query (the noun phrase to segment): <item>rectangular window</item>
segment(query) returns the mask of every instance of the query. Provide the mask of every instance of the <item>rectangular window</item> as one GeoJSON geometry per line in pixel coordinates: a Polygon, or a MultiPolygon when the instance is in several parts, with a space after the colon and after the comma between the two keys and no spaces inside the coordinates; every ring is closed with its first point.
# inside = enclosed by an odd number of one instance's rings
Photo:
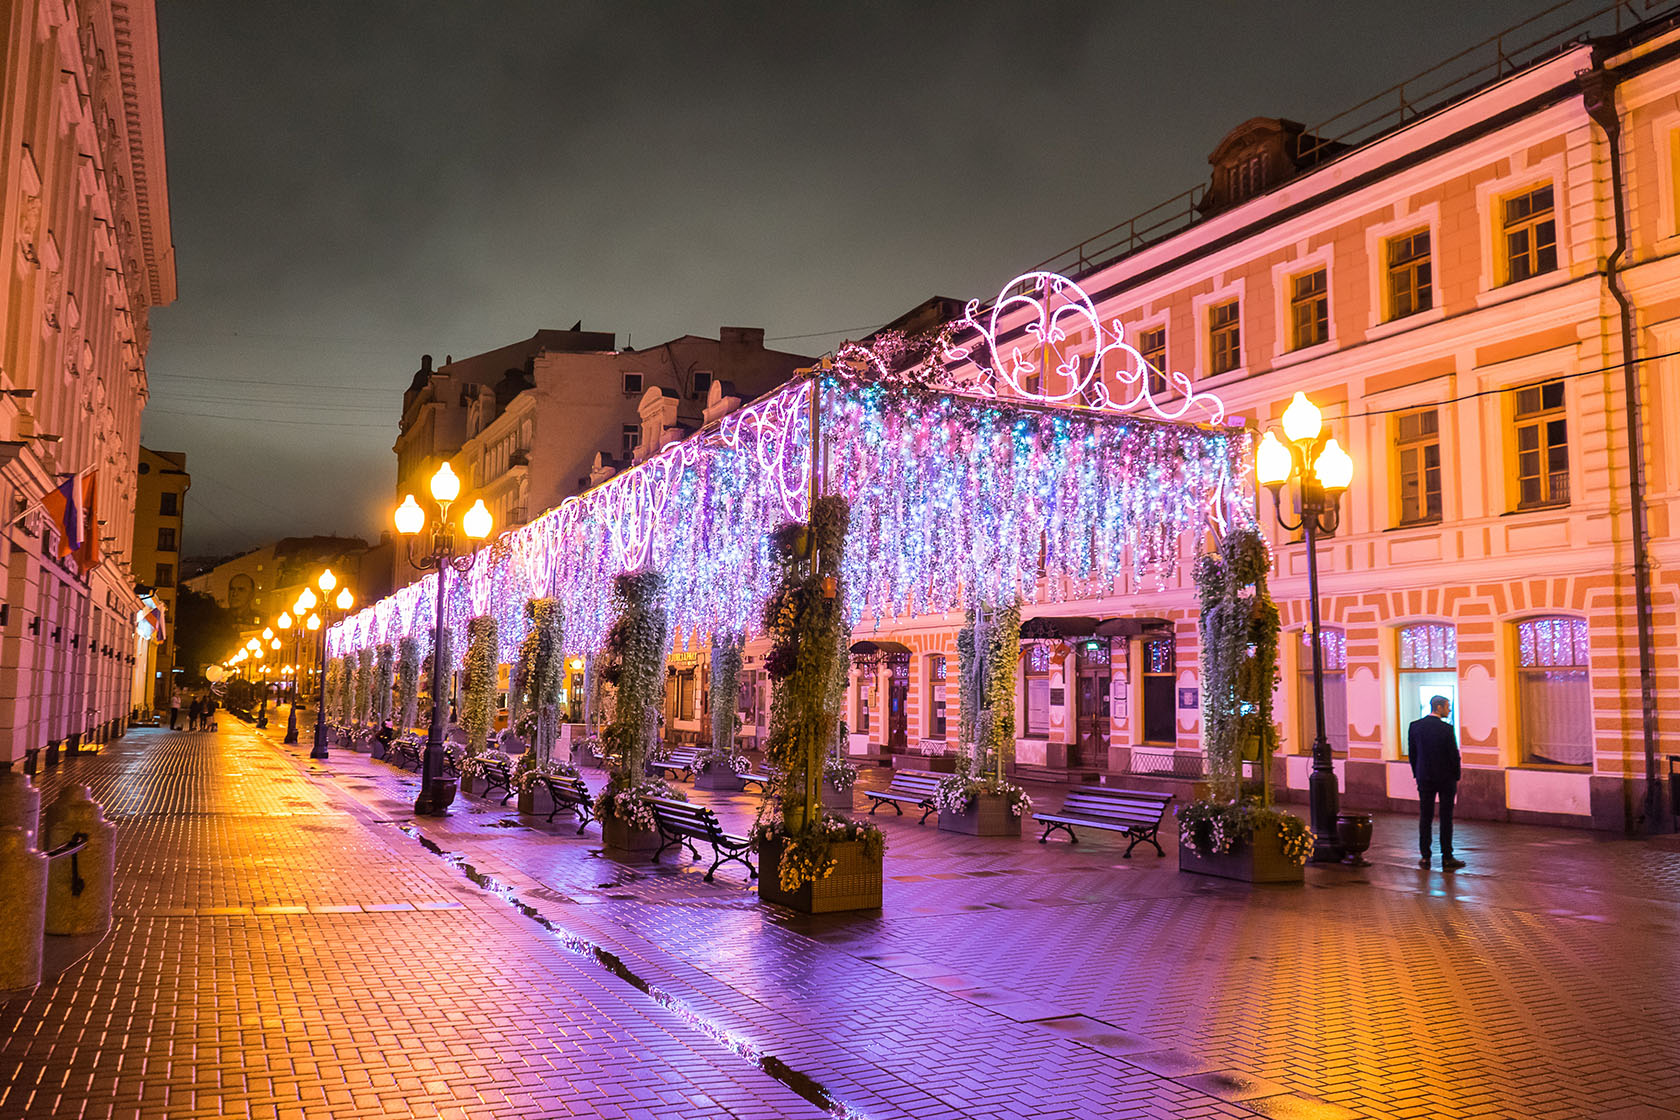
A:
{"type": "Polygon", "coordinates": [[[1166,371],[1166,331],[1165,326],[1141,331],[1138,336],[1138,350],[1148,367],[1146,373],[1148,389],[1152,398],[1163,398],[1169,390],[1169,381],[1166,371]]]}
{"type": "Polygon", "coordinates": [[[154,586],[165,588],[174,586],[175,579],[174,574],[174,564],[161,563],[156,566],[156,577],[154,586]]]}
{"type": "Polygon", "coordinates": [[[1423,229],[1387,242],[1388,319],[1396,319],[1430,309],[1432,305],[1432,277],[1429,230],[1423,229]]]}
{"type": "Polygon", "coordinates": [[[713,375],[711,371],[700,370],[695,372],[693,378],[693,395],[698,398],[704,399],[708,396],[713,380],[713,375]]]}
{"type": "Polygon", "coordinates": [[[630,456],[641,443],[641,429],[640,425],[624,424],[621,431],[621,439],[622,455],[630,456]]]}
{"type": "Polygon", "coordinates": [[[1567,505],[1569,501],[1567,420],[1564,411],[1564,384],[1560,379],[1517,390],[1514,415],[1518,509],[1567,505]]]}
{"type": "Polygon", "coordinates": [[[1450,624],[1424,623],[1402,627],[1399,631],[1399,669],[1398,674],[1401,756],[1406,757],[1408,749],[1407,730],[1411,722],[1428,714],[1430,710],[1429,701],[1438,694],[1451,702],[1454,721],[1458,719],[1456,631],[1450,624]]]}
{"type": "Polygon", "coordinates": [[[1441,485],[1438,411],[1432,408],[1401,414],[1396,421],[1396,453],[1400,503],[1399,523],[1403,525],[1439,522],[1441,515],[1441,485]]]}
{"type": "Polygon", "coordinates": [[[1174,639],[1162,638],[1143,642],[1143,740],[1148,743],[1176,745],[1176,676],[1174,639]]]}
{"type": "Polygon", "coordinates": [[[180,496],[178,492],[169,491],[160,493],[160,514],[166,516],[178,516],[180,511],[179,500],[180,496]]]}
{"type": "Polygon", "coordinates": [[[1291,278],[1291,349],[1302,349],[1328,341],[1328,310],[1327,273],[1325,269],[1317,270],[1291,278]]]}
{"type": "Polygon", "coordinates": [[[643,391],[643,374],[639,372],[624,372],[623,377],[623,391],[625,395],[640,395],[643,391]]]}
{"type": "MultiPolygon", "coordinates": [[[[1324,690],[1325,735],[1334,753],[1345,754],[1347,747],[1346,642],[1344,630],[1326,628],[1321,630],[1321,660],[1324,690]]],[[[1298,711],[1298,753],[1310,753],[1318,733],[1316,704],[1314,696],[1310,629],[1300,632],[1301,645],[1299,663],[1298,711]]]]}
{"type": "Polygon", "coordinates": [[[163,527],[158,530],[157,550],[161,552],[172,552],[177,551],[176,530],[171,527],[163,527]]]}
{"type": "Polygon", "coordinates": [[[1555,270],[1557,265],[1553,187],[1549,184],[1521,195],[1504,200],[1503,230],[1506,267],[1506,282],[1515,282],[1555,270]]]}
{"type": "Polygon", "coordinates": [[[1523,760],[1543,764],[1589,767],[1592,763],[1593,727],[1591,697],[1588,673],[1588,625],[1583,619],[1553,617],[1527,620],[1518,624],[1519,691],[1523,760]]]}
{"type": "Polygon", "coordinates": [[[1209,309],[1209,339],[1210,373],[1221,374],[1238,368],[1241,364],[1240,327],[1238,301],[1232,300],[1209,309]]]}
{"type": "Polygon", "coordinates": [[[1025,724],[1024,735],[1034,738],[1047,738],[1050,731],[1050,659],[1048,646],[1042,642],[1035,642],[1024,649],[1023,668],[1025,724]]]}
{"type": "Polygon", "coordinates": [[[928,737],[935,739],[945,739],[947,732],[947,664],[945,655],[935,654],[928,657],[928,683],[930,702],[929,708],[928,737]]]}

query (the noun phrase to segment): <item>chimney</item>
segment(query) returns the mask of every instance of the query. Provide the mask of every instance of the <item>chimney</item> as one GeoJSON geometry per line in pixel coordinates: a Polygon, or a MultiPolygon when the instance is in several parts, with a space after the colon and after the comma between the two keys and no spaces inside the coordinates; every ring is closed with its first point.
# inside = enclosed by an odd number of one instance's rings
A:
{"type": "Polygon", "coordinates": [[[422,354],[420,373],[430,375],[433,370],[433,357],[429,354],[422,354]]]}

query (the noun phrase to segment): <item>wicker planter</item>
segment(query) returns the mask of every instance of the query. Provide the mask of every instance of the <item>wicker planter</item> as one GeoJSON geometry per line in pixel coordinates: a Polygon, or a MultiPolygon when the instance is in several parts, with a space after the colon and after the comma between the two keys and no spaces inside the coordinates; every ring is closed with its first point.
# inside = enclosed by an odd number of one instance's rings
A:
{"type": "Polygon", "coordinates": [[[653,852],[661,846],[658,830],[647,830],[636,828],[615,815],[607,815],[601,822],[604,847],[615,852],[632,853],[653,852]]]}
{"type": "Polygon", "coordinates": [[[696,788],[714,791],[742,791],[745,787],[745,783],[735,771],[727,764],[714,763],[694,772],[694,784],[696,788]]]}
{"type": "Polygon", "coordinates": [[[1002,795],[980,794],[972,798],[967,809],[960,813],[938,812],[938,827],[942,830],[978,836],[1008,836],[1019,837],[1021,833],[1021,817],[1011,812],[1008,799],[1002,795]]]}
{"type": "Polygon", "coordinates": [[[848,787],[844,790],[840,789],[826,779],[818,783],[822,808],[845,811],[851,811],[854,807],[853,787],[848,787]]]}
{"type": "Polygon", "coordinates": [[[846,841],[835,843],[832,850],[838,865],[830,876],[815,883],[807,883],[794,892],[785,892],[780,889],[779,868],[782,845],[780,837],[765,840],[760,849],[758,889],[760,899],[806,913],[827,913],[858,910],[879,909],[882,904],[883,857],[869,859],[863,841],[846,841]]]}
{"type": "Polygon", "coordinates": [[[1179,863],[1180,871],[1214,876],[1254,883],[1304,883],[1304,867],[1287,858],[1282,851],[1278,834],[1274,829],[1256,830],[1252,843],[1239,844],[1223,854],[1201,855],[1180,840],[1179,863]]]}

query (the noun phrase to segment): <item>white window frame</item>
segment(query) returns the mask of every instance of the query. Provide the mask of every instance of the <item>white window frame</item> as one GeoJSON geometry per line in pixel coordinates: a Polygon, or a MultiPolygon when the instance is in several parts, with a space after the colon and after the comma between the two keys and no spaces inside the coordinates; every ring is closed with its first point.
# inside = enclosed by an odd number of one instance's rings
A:
{"type": "MultiPolygon", "coordinates": [[[[1250,317],[1246,310],[1246,287],[1244,279],[1236,279],[1192,299],[1192,321],[1195,334],[1195,349],[1196,361],[1193,380],[1204,385],[1213,380],[1237,380],[1247,377],[1253,367],[1255,339],[1250,330],[1250,317]],[[1211,372],[1211,346],[1210,313],[1212,308],[1233,301],[1237,303],[1239,336],[1239,365],[1218,375],[1211,372]]],[[[1169,323],[1169,357],[1172,348],[1169,323]]]]}
{"type": "Polygon", "coordinates": [[[1441,321],[1444,317],[1440,270],[1441,252],[1439,203],[1432,203],[1409,210],[1388,221],[1366,227],[1366,246],[1369,290],[1371,294],[1369,320],[1366,334],[1368,342],[1441,321]],[[1430,233],[1432,305],[1430,309],[1394,319],[1388,318],[1388,241],[1425,227],[1430,233]]]}
{"type": "Polygon", "coordinates": [[[1506,175],[1478,184],[1475,192],[1481,254],[1476,304],[1480,308],[1539,291],[1569,279],[1572,259],[1567,215],[1568,201],[1565,158],[1560,154],[1529,165],[1525,159],[1521,168],[1515,167],[1506,175]],[[1552,186],[1557,265],[1555,270],[1510,283],[1502,282],[1504,253],[1503,238],[1503,203],[1505,199],[1544,186],[1549,182],[1552,186]]]}
{"type": "Polygon", "coordinates": [[[1334,243],[1328,243],[1311,252],[1303,252],[1289,260],[1274,265],[1270,273],[1274,296],[1274,321],[1278,327],[1277,345],[1271,360],[1271,368],[1275,370],[1315,358],[1334,351],[1338,344],[1336,324],[1336,274],[1333,263],[1334,243]],[[1292,329],[1292,282],[1295,277],[1322,269],[1326,275],[1326,296],[1328,303],[1327,336],[1324,342],[1297,349],[1290,348],[1292,329]]]}

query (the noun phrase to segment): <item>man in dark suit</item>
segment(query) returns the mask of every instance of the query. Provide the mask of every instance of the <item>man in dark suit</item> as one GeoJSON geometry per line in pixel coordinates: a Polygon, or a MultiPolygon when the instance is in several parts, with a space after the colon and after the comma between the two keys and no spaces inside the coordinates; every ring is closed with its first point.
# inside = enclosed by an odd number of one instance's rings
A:
{"type": "Polygon", "coordinates": [[[1429,714],[1411,723],[1408,729],[1408,755],[1419,793],[1420,809],[1419,830],[1421,858],[1418,865],[1426,869],[1431,865],[1432,827],[1437,798],[1439,802],[1442,867],[1449,871],[1466,865],[1454,856],[1452,834],[1452,809],[1461,772],[1461,759],[1453,727],[1445,721],[1451,713],[1451,702],[1444,696],[1431,696],[1429,714]]]}

